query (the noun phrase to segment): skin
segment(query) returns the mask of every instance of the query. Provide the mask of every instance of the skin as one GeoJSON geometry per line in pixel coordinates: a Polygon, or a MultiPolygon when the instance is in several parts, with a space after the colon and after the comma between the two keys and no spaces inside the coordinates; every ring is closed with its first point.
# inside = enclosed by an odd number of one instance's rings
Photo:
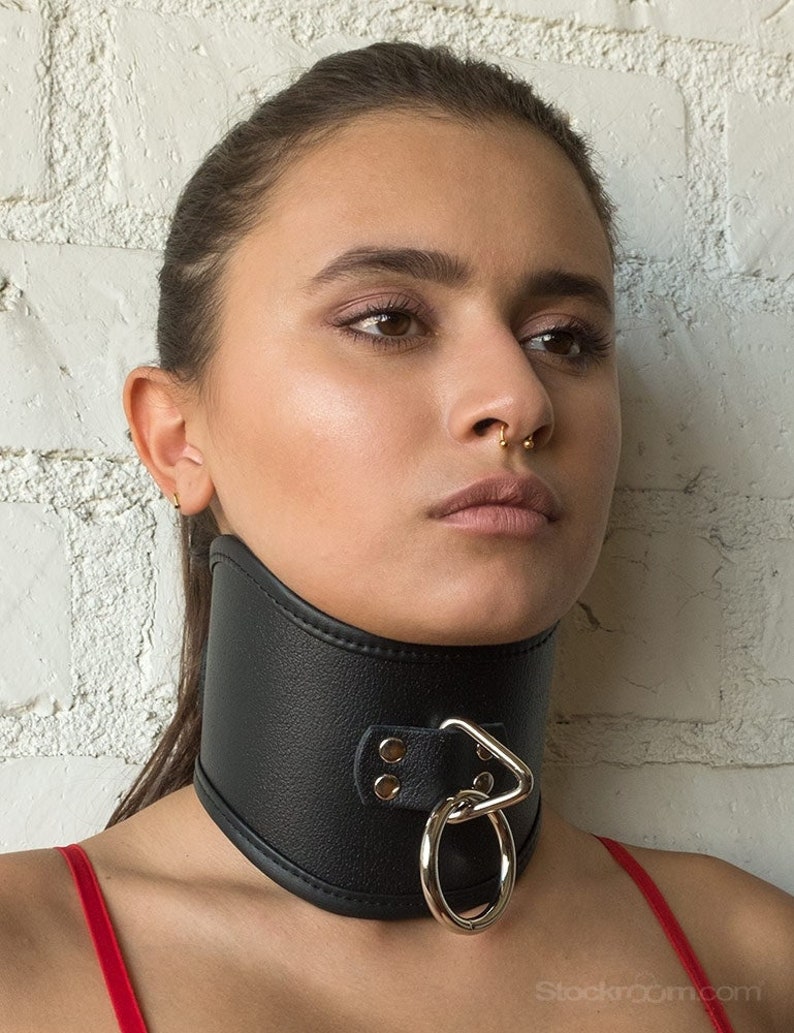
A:
{"type": "MultiPolygon", "coordinates": [[[[604,233],[576,173],[551,143],[524,128],[484,125],[475,129],[426,118],[386,115],[360,120],[304,158],[282,181],[267,217],[237,246],[227,266],[219,347],[200,389],[185,390],[159,371],[141,366],[127,380],[125,404],[139,454],[167,495],[177,491],[185,514],[212,505],[223,530],[237,534],[290,586],[332,614],[390,637],[432,642],[506,642],[545,628],[571,605],[590,575],[602,538],[618,455],[619,425],[615,356],[611,348],[590,364],[548,354],[548,329],[570,319],[594,324],[611,341],[611,314],[594,298],[518,290],[519,279],[549,267],[593,278],[611,300],[612,271],[604,233]],[[428,512],[437,499],[481,477],[505,471],[541,476],[560,501],[560,518],[531,537],[478,533],[440,522],[428,512]],[[343,250],[364,244],[431,248],[451,253],[471,266],[472,281],[463,289],[380,273],[334,283],[309,298],[300,286],[343,250]],[[380,305],[397,295],[434,313],[420,335],[415,322],[390,319],[408,346],[355,339],[332,324],[373,299],[380,305]],[[507,423],[510,449],[498,447],[500,423],[507,423]],[[537,446],[529,453],[519,442],[531,432],[537,446]]],[[[431,921],[351,921],[318,909],[277,887],[245,860],[207,816],[189,786],[83,844],[94,865],[151,1033],[270,1030],[333,1033],[505,1029],[603,1033],[706,1033],[711,1028],[700,1003],[685,997],[662,1006],[541,999],[538,986],[688,985],[674,954],[634,886],[596,840],[547,809],[539,843],[502,922],[477,937],[455,937],[431,921]]],[[[68,874],[54,850],[0,857],[0,1032],[116,1029],[68,874]]],[[[790,1031],[794,1014],[789,975],[794,949],[794,903],[784,893],[710,857],[634,849],[677,913],[715,986],[758,984],[761,1000],[728,1002],[737,1031],[790,1031]]]]}
{"type": "MultiPolygon", "coordinates": [[[[542,630],[568,610],[589,579],[601,545],[619,452],[620,428],[612,313],[593,299],[527,292],[523,279],[550,268],[593,278],[612,302],[612,267],[606,237],[579,176],[557,147],[538,134],[500,125],[470,131],[450,122],[391,115],[363,119],[291,169],[269,204],[270,215],[231,254],[223,284],[225,302],[217,349],[202,392],[181,399],[187,440],[203,457],[200,482],[189,458],[170,471],[162,460],[163,442],[139,443],[141,454],[167,492],[177,491],[185,514],[211,503],[223,530],[236,534],[288,585],[322,609],[371,631],[408,641],[452,643],[506,642],[542,630]],[[487,475],[531,472],[541,477],[558,497],[563,515],[534,540],[463,533],[427,515],[438,500],[487,475]],[[420,247],[446,252],[472,268],[466,286],[444,286],[395,273],[371,272],[325,285],[309,295],[302,286],[339,253],[359,246],[420,247]],[[354,327],[370,334],[364,341],[337,324],[372,306],[396,300],[422,315],[394,317],[385,330],[360,318],[354,327]],[[554,330],[550,347],[577,350],[579,323],[592,328],[609,346],[603,355],[553,355],[541,334],[554,330]],[[397,152],[391,162],[360,161],[388,146],[397,152]],[[513,448],[498,448],[499,424],[506,423],[513,448]],[[537,445],[530,454],[518,443],[531,432],[537,445]]],[[[127,402],[134,428],[137,408],[154,372],[134,373],[127,402]]]]}

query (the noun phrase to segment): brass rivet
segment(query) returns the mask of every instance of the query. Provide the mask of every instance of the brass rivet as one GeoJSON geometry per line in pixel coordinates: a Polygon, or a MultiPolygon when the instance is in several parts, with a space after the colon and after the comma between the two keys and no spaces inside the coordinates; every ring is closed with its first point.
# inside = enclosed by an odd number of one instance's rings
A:
{"type": "Polygon", "coordinates": [[[481,744],[477,744],[476,749],[477,755],[479,759],[486,762],[492,759],[492,755],[490,751],[485,747],[481,744]]]}
{"type": "Polygon", "coordinates": [[[487,794],[493,789],[494,783],[494,776],[489,772],[482,772],[476,776],[473,782],[473,788],[479,791],[487,794]]]}
{"type": "Polygon", "coordinates": [[[374,790],[376,795],[382,800],[391,800],[399,793],[400,787],[400,781],[396,776],[389,774],[378,776],[374,783],[374,790]]]}
{"type": "Polygon", "coordinates": [[[379,749],[379,756],[385,761],[391,763],[396,763],[402,760],[406,752],[406,745],[402,739],[395,737],[389,737],[380,742],[379,749]]]}

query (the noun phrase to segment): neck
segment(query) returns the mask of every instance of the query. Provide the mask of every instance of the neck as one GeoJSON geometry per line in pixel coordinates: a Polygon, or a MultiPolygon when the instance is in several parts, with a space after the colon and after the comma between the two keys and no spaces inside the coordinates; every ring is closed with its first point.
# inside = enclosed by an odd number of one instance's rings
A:
{"type": "MultiPolygon", "coordinates": [[[[516,873],[522,873],[535,847],[540,823],[539,775],[553,656],[553,629],[528,639],[503,645],[453,647],[405,643],[373,635],[320,612],[285,586],[236,538],[222,535],[213,543],[210,559],[213,581],[210,623],[202,692],[202,741],[195,776],[196,793],[210,816],[249,861],[284,888],[329,911],[361,918],[406,918],[429,914],[420,879],[419,852],[429,812],[486,773],[487,792],[493,797],[510,790],[516,780],[493,755],[490,760],[464,730],[438,727],[449,717],[461,717],[482,727],[532,769],[535,785],[524,799],[503,809],[516,847],[516,873]]],[[[476,818],[447,826],[440,855],[439,876],[447,901],[458,910],[472,908],[495,896],[498,886],[499,854],[489,821],[476,818]]]]}

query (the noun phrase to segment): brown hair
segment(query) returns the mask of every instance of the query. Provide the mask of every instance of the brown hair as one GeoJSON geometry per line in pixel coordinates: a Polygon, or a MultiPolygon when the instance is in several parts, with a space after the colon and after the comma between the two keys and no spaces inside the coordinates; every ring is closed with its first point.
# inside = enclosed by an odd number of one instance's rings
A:
{"type": "MultiPolygon", "coordinates": [[[[576,168],[592,200],[614,255],[614,209],[593,166],[587,142],[571,128],[567,116],[537,96],[531,86],[490,63],[457,56],[444,46],[427,47],[407,42],[381,42],[323,58],[282,91],[258,105],[249,118],[237,124],[208,154],[182,192],[174,214],[159,277],[158,349],[161,366],[185,383],[202,387],[202,376],[214,347],[225,259],[237,242],[263,217],[271,189],[297,157],[360,115],[382,110],[417,112],[476,125],[484,121],[512,121],[539,130],[558,144],[576,168]]],[[[210,587],[208,549],[219,529],[210,510],[181,519],[182,562],[186,609],[176,710],[152,756],[109,820],[108,827],[191,782],[200,739],[199,689],[202,653],[208,634],[210,587]]]]}

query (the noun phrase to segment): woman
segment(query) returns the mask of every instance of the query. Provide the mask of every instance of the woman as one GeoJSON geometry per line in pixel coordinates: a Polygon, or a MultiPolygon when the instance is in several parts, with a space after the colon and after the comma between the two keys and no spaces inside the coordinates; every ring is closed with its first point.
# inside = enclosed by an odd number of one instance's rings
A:
{"type": "Polygon", "coordinates": [[[619,411],[614,347],[612,211],[580,141],[560,114],[490,65],[459,61],[444,49],[384,43],[325,59],[229,134],[208,156],[179,201],[161,275],[160,366],[134,369],[125,386],[125,407],[139,455],[182,519],[188,608],[179,709],[154,759],[104,832],[67,851],[32,851],[2,858],[1,1030],[85,1031],[480,1029],[609,1031],[790,1030],[793,1019],[794,900],[714,858],[620,847],[575,829],[540,803],[539,760],[554,627],[590,579],[603,535],[619,452],[619,411]],[[103,897],[113,926],[102,924],[103,897]]]}

